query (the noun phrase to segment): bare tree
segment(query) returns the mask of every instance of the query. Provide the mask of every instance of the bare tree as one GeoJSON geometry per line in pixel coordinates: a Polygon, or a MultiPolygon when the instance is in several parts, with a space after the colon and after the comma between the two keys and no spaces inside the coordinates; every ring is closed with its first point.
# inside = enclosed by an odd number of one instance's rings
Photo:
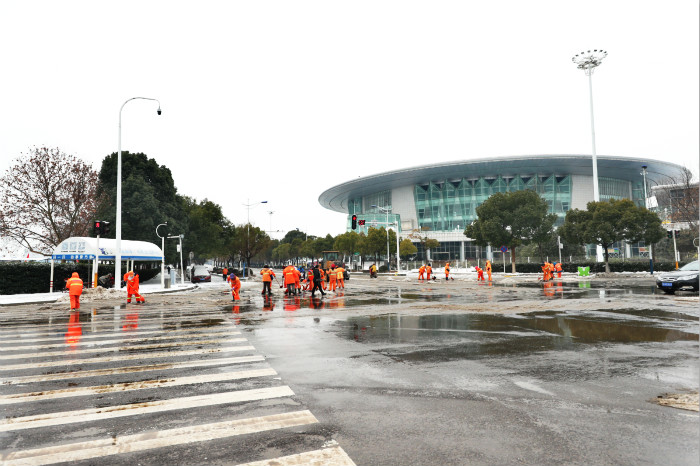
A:
{"type": "Polygon", "coordinates": [[[58,148],[52,149],[35,147],[27,154],[22,155],[0,180],[0,235],[10,239],[34,253],[49,254],[62,241],[72,236],[88,236],[97,206],[96,193],[98,174],[91,166],[74,156],[63,153],[58,148]]]}
{"type": "Polygon", "coordinates": [[[684,166],[677,175],[663,178],[659,181],[657,186],[653,187],[653,192],[656,197],[658,205],[659,213],[664,219],[674,223],[688,223],[692,230],[697,230],[698,226],[699,199],[698,194],[698,181],[694,180],[692,172],[684,166]],[[665,213],[662,209],[666,209],[665,213]]]}

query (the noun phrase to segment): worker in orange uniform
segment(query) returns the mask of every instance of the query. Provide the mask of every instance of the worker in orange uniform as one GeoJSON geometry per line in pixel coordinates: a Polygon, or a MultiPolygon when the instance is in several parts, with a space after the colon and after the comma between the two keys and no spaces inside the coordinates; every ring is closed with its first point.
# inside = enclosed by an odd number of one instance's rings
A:
{"type": "Polygon", "coordinates": [[[485,270],[488,276],[488,280],[489,282],[492,281],[492,265],[490,261],[491,260],[487,260],[485,266],[485,270]]]}
{"type": "Polygon", "coordinates": [[[79,298],[82,293],[83,289],[83,282],[80,278],[78,272],[73,272],[71,277],[66,282],[66,288],[69,292],[70,304],[70,310],[78,310],[80,306],[79,298]]]}
{"type": "Polygon", "coordinates": [[[301,282],[301,277],[302,275],[300,270],[296,267],[294,268],[295,284],[295,293],[297,293],[301,295],[302,291],[301,282]]]}
{"type": "Polygon", "coordinates": [[[418,271],[419,272],[419,276],[418,279],[420,280],[424,280],[424,276],[426,268],[427,267],[423,264],[422,264],[418,271]]]}
{"type": "Polygon", "coordinates": [[[336,268],[334,264],[331,264],[329,274],[329,291],[335,291],[336,289],[336,282],[337,276],[335,268],[336,268]]]}
{"type": "Polygon", "coordinates": [[[225,282],[227,282],[227,279],[229,272],[227,267],[224,267],[222,271],[222,277],[225,282]]]}
{"type": "Polygon", "coordinates": [[[260,274],[262,275],[263,287],[262,295],[271,295],[271,284],[273,277],[275,277],[274,271],[267,266],[269,265],[264,265],[263,269],[261,269],[260,274]]]}
{"type": "Polygon", "coordinates": [[[562,264],[559,262],[557,262],[554,266],[554,270],[556,271],[558,279],[559,278],[561,278],[562,268],[562,264]]]}
{"type": "Polygon", "coordinates": [[[240,300],[239,291],[241,287],[241,282],[239,278],[234,274],[229,274],[228,281],[231,287],[232,295],[232,301],[240,300]]]}
{"type": "Polygon", "coordinates": [[[427,280],[430,280],[432,272],[432,267],[430,263],[426,266],[426,276],[427,280]]]}
{"type": "Polygon", "coordinates": [[[449,262],[447,262],[444,269],[445,271],[445,276],[446,280],[449,280],[451,278],[449,277],[450,271],[449,262]]]}
{"type": "Polygon", "coordinates": [[[131,303],[131,298],[134,294],[136,298],[136,303],[145,303],[145,299],[139,293],[139,276],[132,271],[127,272],[127,280],[126,278],[127,286],[127,303],[131,303]]]}
{"type": "Polygon", "coordinates": [[[295,285],[296,277],[295,270],[294,266],[290,264],[283,270],[284,286],[286,287],[285,294],[291,295],[295,294],[295,285]]]}
{"type": "Polygon", "coordinates": [[[337,285],[339,289],[344,289],[344,277],[345,269],[341,266],[340,266],[336,268],[337,280],[337,285]]]}
{"type": "Polygon", "coordinates": [[[484,270],[478,266],[476,266],[476,270],[478,275],[477,277],[477,281],[485,281],[484,274],[484,270]]]}

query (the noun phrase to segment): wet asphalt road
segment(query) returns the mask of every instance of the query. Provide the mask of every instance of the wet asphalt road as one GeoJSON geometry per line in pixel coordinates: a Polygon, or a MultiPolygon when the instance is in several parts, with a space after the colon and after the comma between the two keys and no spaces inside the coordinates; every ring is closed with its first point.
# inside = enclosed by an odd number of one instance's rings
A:
{"type": "Polygon", "coordinates": [[[395,465],[608,464],[698,464],[698,413],[653,404],[657,395],[698,391],[698,295],[665,296],[654,291],[653,283],[568,280],[546,284],[501,278],[491,286],[464,281],[420,283],[403,277],[352,278],[344,291],[312,300],[307,296],[287,298],[278,293],[266,301],[259,295],[260,283],[244,288],[241,301],[234,304],[220,282],[186,294],[151,296],[145,306],[100,301],[84,304],[81,314],[70,314],[58,305],[0,307],[0,396],[4,419],[0,427],[0,458],[9,465],[23,454],[37,465],[73,460],[72,464],[238,464],[273,459],[284,465],[291,455],[307,454],[301,465],[320,457],[321,464],[395,465]]]}

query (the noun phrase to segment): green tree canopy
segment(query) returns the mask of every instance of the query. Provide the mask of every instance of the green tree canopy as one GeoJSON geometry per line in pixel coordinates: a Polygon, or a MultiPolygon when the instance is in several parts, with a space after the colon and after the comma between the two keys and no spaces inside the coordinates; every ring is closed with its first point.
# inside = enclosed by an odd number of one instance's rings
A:
{"type": "Polygon", "coordinates": [[[483,246],[490,245],[494,247],[507,246],[511,251],[511,257],[512,273],[516,271],[515,258],[516,248],[523,244],[530,242],[535,236],[551,230],[556,219],[556,214],[548,214],[548,204],[537,193],[531,190],[523,190],[504,193],[496,193],[491,196],[475,210],[479,218],[466,228],[464,234],[475,240],[476,244],[483,246]]]}
{"type": "Polygon", "coordinates": [[[593,244],[601,245],[603,249],[606,272],[610,271],[608,260],[608,248],[618,241],[624,240],[630,242],[643,241],[647,244],[652,244],[664,237],[665,231],[661,226],[661,220],[657,215],[645,208],[636,206],[630,199],[615,200],[611,198],[609,201],[591,202],[587,203],[587,210],[574,209],[567,212],[564,224],[558,230],[564,240],[578,245],[593,244]]]}
{"type": "Polygon", "coordinates": [[[405,259],[416,254],[418,250],[416,246],[412,243],[410,239],[406,238],[401,241],[399,245],[399,250],[401,258],[405,259]]]}

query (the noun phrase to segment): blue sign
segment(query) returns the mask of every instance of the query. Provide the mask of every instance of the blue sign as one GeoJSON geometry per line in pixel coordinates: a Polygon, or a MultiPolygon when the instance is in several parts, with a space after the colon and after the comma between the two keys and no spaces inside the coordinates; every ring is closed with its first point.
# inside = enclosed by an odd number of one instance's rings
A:
{"type": "Polygon", "coordinates": [[[506,246],[501,246],[500,250],[502,253],[506,253],[508,251],[508,247],[506,246]]]}

